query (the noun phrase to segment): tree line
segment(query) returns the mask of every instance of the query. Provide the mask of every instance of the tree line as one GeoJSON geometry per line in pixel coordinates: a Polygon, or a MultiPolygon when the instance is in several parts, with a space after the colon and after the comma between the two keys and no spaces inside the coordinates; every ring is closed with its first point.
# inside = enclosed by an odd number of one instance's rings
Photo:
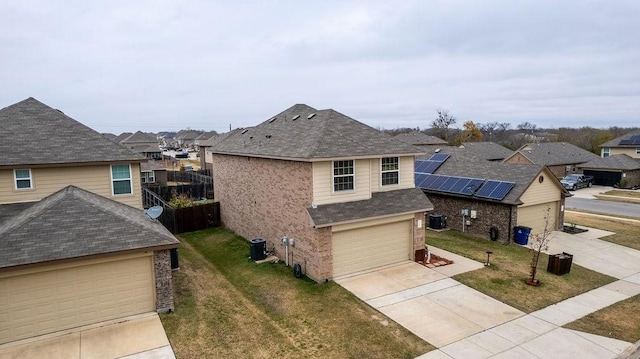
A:
{"type": "Polygon", "coordinates": [[[467,121],[462,124],[462,129],[451,127],[457,123],[457,119],[446,109],[438,109],[436,117],[430,122],[430,128],[422,130],[418,128],[401,128],[384,131],[392,135],[411,132],[417,130],[429,135],[438,137],[456,146],[464,142],[495,142],[514,151],[526,143],[545,142],[566,142],[599,155],[600,151],[600,145],[608,141],[638,129],[637,127],[631,128],[612,126],[606,129],[602,129],[585,126],[577,128],[564,127],[556,128],[539,128],[534,124],[527,122],[520,123],[514,127],[510,122],[503,122],[474,123],[473,121],[467,121]]]}

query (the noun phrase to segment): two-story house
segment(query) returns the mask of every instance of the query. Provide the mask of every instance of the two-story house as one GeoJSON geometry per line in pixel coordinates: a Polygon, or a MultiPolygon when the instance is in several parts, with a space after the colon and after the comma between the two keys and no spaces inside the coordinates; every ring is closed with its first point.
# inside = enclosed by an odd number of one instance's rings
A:
{"type": "Polygon", "coordinates": [[[103,137],[98,133],[62,113],[32,98],[0,109],[0,186],[0,328],[0,344],[11,342],[84,326],[146,313],[173,309],[173,294],[170,251],[178,245],[177,239],[160,224],[143,213],[141,197],[140,164],[146,158],[103,137]]]}
{"type": "Polygon", "coordinates": [[[601,157],[580,165],[585,174],[593,175],[595,184],[610,186],[617,185],[624,188],[628,188],[640,186],[640,131],[634,131],[604,143],[601,146],[601,157]]]}
{"type": "Polygon", "coordinates": [[[560,178],[570,174],[582,172],[578,166],[599,157],[595,154],[583,149],[569,143],[561,142],[543,142],[539,143],[533,143],[525,144],[508,157],[503,160],[507,163],[532,164],[547,166],[556,177],[560,178]]]}
{"type": "Polygon", "coordinates": [[[223,224],[246,238],[264,238],[267,242],[267,249],[291,264],[300,264],[305,274],[316,281],[324,281],[340,276],[390,264],[414,259],[415,251],[424,248],[424,226],[425,212],[434,209],[421,190],[414,188],[414,157],[420,154],[416,148],[333,110],[317,110],[306,105],[297,104],[256,126],[233,132],[209,149],[213,157],[213,172],[216,199],[220,201],[223,224]]]}

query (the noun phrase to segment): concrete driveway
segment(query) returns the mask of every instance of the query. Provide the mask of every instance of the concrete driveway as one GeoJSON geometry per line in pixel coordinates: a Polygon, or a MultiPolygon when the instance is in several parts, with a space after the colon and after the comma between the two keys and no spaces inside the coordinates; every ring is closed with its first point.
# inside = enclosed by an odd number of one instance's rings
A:
{"type": "Polygon", "coordinates": [[[439,255],[454,260],[457,265],[449,265],[432,270],[413,262],[407,262],[348,277],[337,278],[335,281],[367,303],[429,343],[441,347],[524,315],[524,313],[464,285],[447,276],[483,267],[481,263],[457,256],[451,253],[440,251],[439,255]]]}
{"type": "Polygon", "coordinates": [[[43,336],[0,345],[0,359],[46,358],[51,359],[95,358],[158,359],[176,359],[159,318],[156,313],[149,313],[140,315],[43,336]]]}

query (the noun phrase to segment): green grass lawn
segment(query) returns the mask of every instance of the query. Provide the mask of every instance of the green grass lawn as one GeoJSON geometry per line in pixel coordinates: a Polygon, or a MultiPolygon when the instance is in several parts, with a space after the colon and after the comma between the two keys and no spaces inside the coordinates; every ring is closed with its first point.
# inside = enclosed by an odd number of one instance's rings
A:
{"type": "Polygon", "coordinates": [[[578,225],[614,232],[616,234],[600,238],[600,239],[639,250],[640,250],[640,224],[632,221],[618,220],[608,217],[605,218],[576,212],[565,212],[565,223],[574,223],[578,225]]]}
{"type": "Polygon", "coordinates": [[[486,250],[492,250],[491,266],[454,276],[453,278],[477,290],[514,307],[528,313],[541,309],[550,305],[614,281],[613,278],[573,264],[570,273],[560,276],[546,272],[548,256],[543,253],[540,258],[536,277],[542,284],[536,288],[525,284],[525,279],[529,276],[531,259],[533,252],[525,247],[514,244],[505,245],[498,242],[493,242],[486,239],[471,237],[456,231],[433,232],[429,231],[426,235],[426,244],[440,248],[482,262],[486,261],[486,250]]]}
{"type": "Polygon", "coordinates": [[[228,358],[303,358],[316,357],[339,358],[413,358],[435,348],[387,318],[333,282],[318,284],[309,280],[294,278],[291,269],[280,263],[275,264],[267,263],[258,265],[248,260],[249,246],[246,240],[224,229],[212,229],[181,235],[180,260],[180,271],[174,272],[176,293],[175,312],[160,315],[177,358],[223,357],[228,358]]]}
{"type": "Polygon", "coordinates": [[[590,333],[634,343],[640,340],[640,320],[638,320],[638,313],[640,313],[640,295],[635,296],[588,315],[576,321],[570,323],[564,326],[565,328],[583,331],[590,333]]]}

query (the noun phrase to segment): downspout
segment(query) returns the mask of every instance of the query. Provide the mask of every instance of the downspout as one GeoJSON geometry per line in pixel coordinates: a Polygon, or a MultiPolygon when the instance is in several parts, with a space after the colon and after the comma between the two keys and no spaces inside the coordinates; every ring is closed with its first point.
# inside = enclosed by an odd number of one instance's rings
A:
{"type": "Polygon", "coordinates": [[[513,209],[513,205],[511,205],[509,206],[510,210],[509,223],[508,234],[507,243],[510,243],[512,236],[512,221],[513,209]]]}

